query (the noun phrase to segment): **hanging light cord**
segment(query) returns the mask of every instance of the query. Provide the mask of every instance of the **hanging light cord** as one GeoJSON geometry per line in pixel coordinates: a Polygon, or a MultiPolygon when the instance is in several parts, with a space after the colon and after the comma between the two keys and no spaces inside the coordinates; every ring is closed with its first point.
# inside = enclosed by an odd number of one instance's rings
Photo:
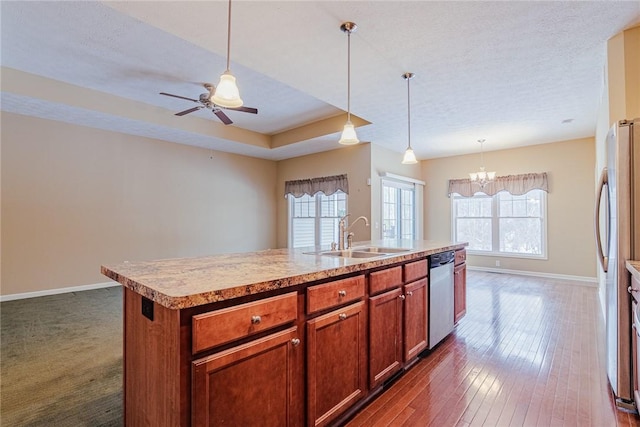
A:
{"type": "Polygon", "coordinates": [[[228,35],[227,52],[227,57],[226,70],[230,72],[230,52],[231,24],[231,0],[229,0],[228,9],[228,32],[227,37],[228,35]]]}
{"type": "Polygon", "coordinates": [[[484,140],[479,140],[479,141],[481,145],[481,165],[482,169],[484,169],[483,152],[483,146],[484,140]]]}
{"type": "Polygon", "coordinates": [[[411,120],[410,99],[410,77],[407,77],[407,91],[408,97],[407,95],[408,116],[408,148],[411,148],[411,120]]]}

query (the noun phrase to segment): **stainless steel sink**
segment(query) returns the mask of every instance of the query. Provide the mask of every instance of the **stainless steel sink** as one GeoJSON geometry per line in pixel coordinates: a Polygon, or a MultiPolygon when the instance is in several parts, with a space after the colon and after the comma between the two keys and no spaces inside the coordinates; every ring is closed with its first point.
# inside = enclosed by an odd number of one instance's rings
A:
{"type": "Polygon", "coordinates": [[[396,248],[372,246],[368,246],[366,247],[356,247],[351,249],[339,250],[331,250],[315,252],[308,252],[307,254],[337,257],[350,258],[372,258],[392,255],[397,253],[408,252],[409,249],[396,248]]]}
{"type": "Polygon", "coordinates": [[[326,251],[317,253],[318,255],[322,255],[338,257],[351,258],[372,258],[381,256],[388,255],[387,253],[379,253],[362,251],[350,250],[343,250],[339,251],[326,251]]]}
{"type": "Polygon", "coordinates": [[[408,249],[398,248],[384,247],[372,246],[367,247],[358,247],[351,249],[354,251],[362,252],[379,253],[383,253],[387,254],[407,252],[410,250],[408,249]]]}

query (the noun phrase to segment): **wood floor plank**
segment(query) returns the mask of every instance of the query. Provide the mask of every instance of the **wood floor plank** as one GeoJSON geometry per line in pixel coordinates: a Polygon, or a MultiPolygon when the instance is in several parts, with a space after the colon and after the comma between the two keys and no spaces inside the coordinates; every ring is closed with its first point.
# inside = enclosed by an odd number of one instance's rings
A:
{"type": "Polygon", "coordinates": [[[596,288],[581,283],[552,279],[469,271],[467,277],[467,313],[450,336],[351,420],[347,427],[394,426],[411,427],[436,426],[440,427],[511,426],[592,426],[596,427],[621,426],[640,426],[640,419],[637,415],[618,410],[613,402],[604,367],[604,332],[596,288]]]}

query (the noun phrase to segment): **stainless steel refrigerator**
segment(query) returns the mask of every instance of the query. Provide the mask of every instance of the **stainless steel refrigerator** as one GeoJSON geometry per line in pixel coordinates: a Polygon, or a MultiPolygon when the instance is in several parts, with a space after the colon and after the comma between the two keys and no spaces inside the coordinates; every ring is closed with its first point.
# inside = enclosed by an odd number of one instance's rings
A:
{"type": "Polygon", "coordinates": [[[596,200],[596,242],[601,266],[606,273],[606,290],[605,294],[607,374],[618,406],[634,409],[633,388],[631,297],[628,291],[629,284],[629,275],[625,266],[626,260],[640,258],[640,219],[640,197],[638,193],[640,185],[640,119],[621,121],[612,127],[607,136],[606,149],[607,163],[601,174],[596,200]]]}

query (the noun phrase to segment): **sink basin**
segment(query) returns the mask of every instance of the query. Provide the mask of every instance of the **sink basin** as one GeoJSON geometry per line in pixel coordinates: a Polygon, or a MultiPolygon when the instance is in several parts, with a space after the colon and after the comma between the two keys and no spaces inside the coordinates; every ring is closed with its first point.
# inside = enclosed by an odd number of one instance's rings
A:
{"type": "Polygon", "coordinates": [[[353,251],[363,252],[378,253],[383,253],[387,254],[407,252],[409,251],[409,249],[397,248],[386,247],[370,246],[371,247],[353,248],[353,251]]]}
{"type": "Polygon", "coordinates": [[[365,247],[356,247],[351,249],[314,252],[310,252],[306,254],[329,256],[348,258],[371,258],[387,256],[397,253],[408,252],[409,249],[387,247],[371,246],[365,247]]]}
{"type": "Polygon", "coordinates": [[[333,256],[337,257],[352,258],[370,258],[388,255],[387,253],[379,253],[367,251],[345,250],[339,251],[328,251],[317,253],[320,255],[333,256]]]}

